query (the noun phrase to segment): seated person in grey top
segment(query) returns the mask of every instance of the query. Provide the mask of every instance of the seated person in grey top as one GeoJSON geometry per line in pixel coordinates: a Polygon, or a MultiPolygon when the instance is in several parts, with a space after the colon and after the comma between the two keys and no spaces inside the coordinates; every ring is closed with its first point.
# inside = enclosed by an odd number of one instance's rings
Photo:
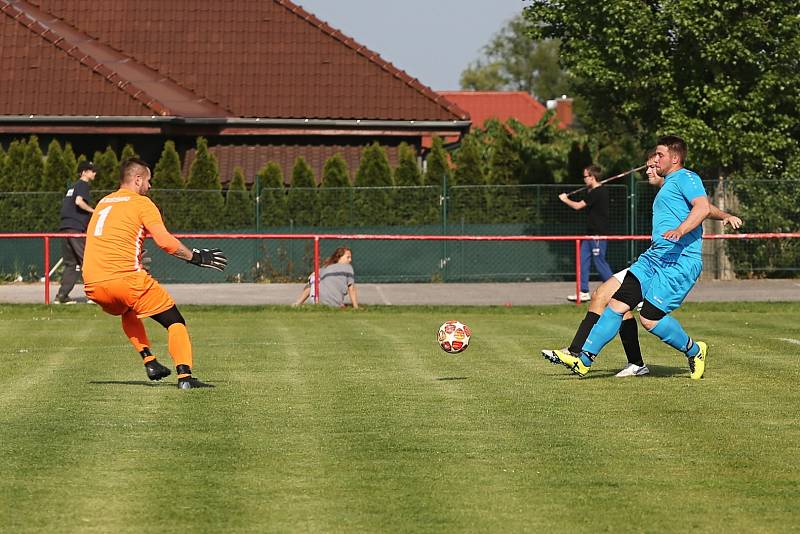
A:
{"type": "MultiPolygon", "coordinates": [[[[352,252],[350,248],[343,246],[336,249],[329,258],[324,261],[320,269],[320,294],[319,303],[334,307],[345,307],[344,296],[349,295],[353,308],[358,308],[357,294],[354,282],[354,271],[352,265],[352,252]]],[[[315,291],[314,272],[309,276],[308,281],[296,302],[292,305],[297,306],[303,304],[310,297],[313,304],[315,291]]]]}

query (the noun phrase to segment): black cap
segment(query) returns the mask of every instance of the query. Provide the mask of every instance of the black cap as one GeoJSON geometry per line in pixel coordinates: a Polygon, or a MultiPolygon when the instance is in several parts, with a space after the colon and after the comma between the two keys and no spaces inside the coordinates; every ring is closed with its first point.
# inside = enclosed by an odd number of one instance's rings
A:
{"type": "Polygon", "coordinates": [[[85,171],[95,171],[95,167],[92,161],[83,161],[79,163],[78,168],[78,173],[79,175],[83,173],[85,171]]]}

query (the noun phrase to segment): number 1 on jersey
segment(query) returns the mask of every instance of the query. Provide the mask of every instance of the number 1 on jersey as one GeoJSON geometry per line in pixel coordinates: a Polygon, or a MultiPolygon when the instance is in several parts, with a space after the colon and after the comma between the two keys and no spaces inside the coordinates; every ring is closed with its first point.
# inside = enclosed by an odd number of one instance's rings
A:
{"type": "Polygon", "coordinates": [[[101,236],[102,234],[105,222],[113,206],[108,206],[98,212],[98,217],[93,236],[101,236]]]}

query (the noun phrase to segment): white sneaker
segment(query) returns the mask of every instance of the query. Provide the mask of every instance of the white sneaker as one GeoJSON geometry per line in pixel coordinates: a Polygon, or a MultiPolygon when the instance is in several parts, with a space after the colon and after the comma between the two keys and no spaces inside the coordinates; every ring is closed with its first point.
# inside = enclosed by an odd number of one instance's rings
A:
{"type": "Polygon", "coordinates": [[[640,366],[630,363],[628,363],[622,370],[615,375],[617,377],[641,376],[649,374],[649,370],[646,365],[640,366]]]}
{"type": "MultiPolygon", "coordinates": [[[[591,294],[588,292],[580,292],[580,298],[581,302],[588,302],[591,298],[591,294]]],[[[567,300],[573,302],[577,301],[577,296],[574,294],[567,296],[567,300]]]]}

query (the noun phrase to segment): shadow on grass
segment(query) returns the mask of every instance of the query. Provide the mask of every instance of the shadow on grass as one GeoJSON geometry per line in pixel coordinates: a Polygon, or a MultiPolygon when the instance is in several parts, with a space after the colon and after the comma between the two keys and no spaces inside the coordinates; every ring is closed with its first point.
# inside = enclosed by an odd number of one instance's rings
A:
{"type": "Polygon", "coordinates": [[[462,380],[466,380],[470,377],[458,376],[455,376],[451,377],[439,377],[435,378],[435,380],[440,381],[449,381],[462,380]]]}
{"type": "Polygon", "coordinates": [[[672,377],[684,375],[685,378],[689,379],[689,373],[688,362],[684,367],[678,366],[670,366],[654,365],[648,364],[648,368],[650,369],[650,376],[659,377],[672,377]]]}
{"type": "Polygon", "coordinates": [[[139,380],[132,380],[126,381],[116,380],[100,381],[94,380],[96,381],[89,381],[88,384],[101,385],[130,385],[134,386],[157,387],[163,387],[168,386],[175,387],[175,383],[163,382],[154,382],[139,380]]]}

